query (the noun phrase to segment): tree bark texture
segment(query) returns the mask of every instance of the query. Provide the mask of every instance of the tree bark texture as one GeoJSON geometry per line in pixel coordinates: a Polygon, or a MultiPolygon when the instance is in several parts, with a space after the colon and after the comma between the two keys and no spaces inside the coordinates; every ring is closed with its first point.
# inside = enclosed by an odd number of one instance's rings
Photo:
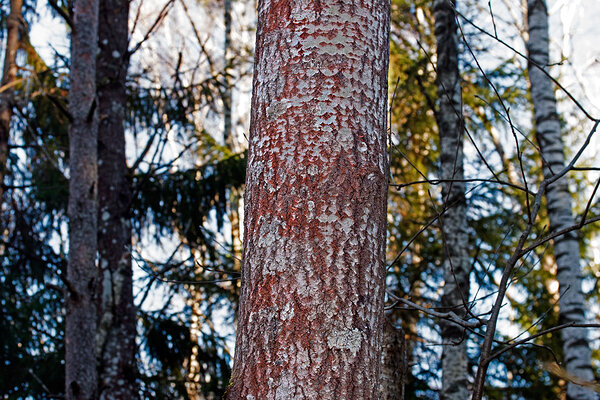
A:
{"type": "MultiPolygon", "coordinates": [[[[445,284],[442,297],[442,308],[463,316],[466,312],[464,304],[468,301],[469,291],[468,233],[466,213],[465,184],[459,181],[464,179],[463,158],[463,134],[461,89],[458,65],[458,46],[457,25],[455,15],[455,1],[435,0],[434,5],[435,31],[437,50],[438,111],[437,116],[440,144],[440,177],[445,181],[442,186],[444,212],[440,219],[443,240],[445,284]]],[[[463,400],[468,398],[468,368],[466,331],[458,325],[442,320],[440,323],[443,343],[442,354],[442,389],[440,397],[444,400],[463,400]]]]}
{"type": "MultiPolygon", "coordinates": [[[[527,0],[529,39],[527,43],[527,49],[530,60],[528,69],[531,93],[534,109],[536,135],[543,159],[543,174],[548,178],[565,168],[564,146],[561,135],[561,129],[556,107],[556,102],[552,80],[540,68],[549,69],[549,41],[547,7],[544,0],[527,0]]],[[[585,300],[582,290],[582,278],[578,237],[575,231],[554,239],[554,253],[557,265],[557,279],[560,287],[559,316],[561,323],[585,323],[585,300]]],[[[570,328],[562,331],[563,347],[566,369],[569,373],[591,382],[594,378],[591,362],[591,354],[586,329],[570,328]]],[[[546,193],[550,230],[554,232],[576,224],[572,212],[572,203],[567,180],[563,178],[551,184],[547,189],[546,193]]],[[[574,400],[598,399],[597,395],[590,389],[569,382],[567,389],[567,399],[574,400]]]]}
{"type": "Polygon", "coordinates": [[[379,393],[384,285],[387,173],[386,130],[387,77],[390,6],[388,0],[323,0],[319,1],[261,0],[258,4],[258,24],[251,121],[249,158],[246,183],[242,288],[233,376],[227,398],[250,400],[291,399],[376,399],[379,393]]]}
{"type": "Polygon", "coordinates": [[[100,5],[100,18],[98,30],[100,51],[98,59],[97,72],[98,112],[99,117],[98,138],[98,244],[99,258],[97,354],[98,358],[99,387],[98,392],[99,399],[137,399],[136,375],[136,311],[133,301],[131,247],[131,229],[129,209],[132,194],[126,165],[124,120],[126,107],[126,78],[129,61],[128,46],[128,22],[129,0],[103,0],[100,5]]]}
{"type": "Polygon", "coordinates": [[[12,115],[12,109],[14,101],[14,89],[11,85],[16,81],[17,73],[16,54],[19,47],[19,32],[22,27],[22,23],[23,19],[22,14],[23,0],[10,0],[10,13],[7,19],[7,30],[3,72],[0,88],[0,199],[2,199],[4,191],[4,178],[7,172],[8,152],[8,144],[10,133],[10,126],[12,115]]]}
{"type": "Polygon", "coordinates": [[[229,55],[231,44],[232,0],[224,0],[223,8],[224,26],[224,38],[223,55],[224,59],[223,80],[223,95],[222,95],[224,119],[224,144],[229,146],[234,151],[235,138],[232,137],[232,85],[230,81],[230,59],[229,55]]]}
{"type": "Polygon", "coordinates": [[[69,131],[70,153],[70,169],[68,213],[69,217],[69,249],[67,275],[66,320],[65,338],[66,342],[66,399],[71,400],[84,400],[97,398],[97,368],[95,350],[95,341],[97,322],[97,310],[96,301],[97,279],[96,259],[97,247],[97,147],[96,74],[98,11],[98,0],[77,0],[74,5],[73,27],[71,38],[71,61],[69,107],[72,119],[69,131]]]}
{"type": "Polygon", "coordinates": [[[402,328],[396,328],[389,316],[384,319],[382,357],[381,381],[379,386],[381,387],[379,400],[404,400],[405,382],[408,370],[407,359],[406,344],[402,328]]]}

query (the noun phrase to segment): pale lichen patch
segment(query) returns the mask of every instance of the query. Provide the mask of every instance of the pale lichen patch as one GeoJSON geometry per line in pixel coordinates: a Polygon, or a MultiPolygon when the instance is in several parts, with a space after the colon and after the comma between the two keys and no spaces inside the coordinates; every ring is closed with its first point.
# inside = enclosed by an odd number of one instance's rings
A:
{"type": "Polygon", "coordinates": [[[362,346],[362,342],[364,339],[364,334],[358,329],[355,328],[351,330],[347,329],[343,330],[335,330],[330,333],[327,338],[327,342],[330,349],[338,349],[349,350],[354,357],[358,352],[362,346]]]}
{"type": "Polygon", "coordinates": [[[259,247],[267,248],[272,246],[277,240],[280,236],[279,233],[279,229],[282,223],[276,219],[269,222],[265,221],[261,226],[259,232],[259,237],[256,244],[259,247]]]}
{"type": "Polygon", "coordinates": [[[287,104],[285,104],[281,102],[274,102],[274,103],[267,107],[266,111],[268,119],[269,118],[276,118],[283,114],[287,109],[288,108],[287,104]]]}

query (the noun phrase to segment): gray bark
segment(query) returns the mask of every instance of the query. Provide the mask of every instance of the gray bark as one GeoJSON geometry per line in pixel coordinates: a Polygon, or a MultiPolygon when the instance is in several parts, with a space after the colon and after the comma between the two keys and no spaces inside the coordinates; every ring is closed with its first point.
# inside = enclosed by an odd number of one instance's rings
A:
{"type": "MultiPolygon", "coordinates": [[[[442,183],[442,193],[445,212],[440,219],[441,230],[443,238],[445,284],[442,297],[442,305],[445,311],[452,311],[459,315],[466,314],[465,303],[469,295],[469,267],[467,247],[468,243],[465,192],[465,184],[456,180],[464,180],[463,157],[463,139],[461,87],[458,66],[458,45],[457,26],[455,16],[455,1],[438,0],[434,2],[435,32],[437,47],[438,112],[437,119],[440,142],[440,178],[451,181],[442,183]]],[[[461,327],[448,321],[440,321],[443,344],[442,353],[442,389],[440,397],[445,400],[463,400],[468,398],[468,361],[466,349],[466,331],[461,327]]]]}
{"type": "Polygon", "coordinates": [[[97,69],[98,110],[99,116],[98,141],[98,199],[99,203],[98,224],[99,278],[98,289],[98,317],[97,346],[99,383],[98,393],[99,399],[137,399],[136,373],[136,310],[133,302],[132,283],[131,235],[129,208],[132,194],[126,165],[124,120],[126,107],[126,78],[129,61],[128,48],[128,22],[129,0],[103,0],[100,5],[99,43],[100,47],[97,69]]]}
{"type": "Polygon", "coordinates": [[[404,400],[405,381],[408,372],[407,357],[407,349],[403,329],[395,327],[389,315],[384,320],[383,336],[382,355],[382,364],[380,384],[381,388],[380,400],[404,400]]]}
{"type": "Polygon", "coordinates": [[[11,85],[16,80],[17,74],[16,54],[19,47],[19,31],[22,27],[22,10],[23,4],[22,0],[10,0],[10,13],[7,18],[7,25],[6,44],[4,58],[3,73],[0,87],[2,88],[0,95],[0,205],[4,190],[4,178],[7,171],[8,151],[8,143],[10,135],[10,124],[12,116],[12,109],[14,101],[14,89],[11,85]]]}
{"type": "Polygon", "coordinates": [[[98,52],[97,42],[98,10],[98,0],[77,0],[74,5],[73,31],[71,37],[71,60],[69,106],[72,122],[69,129],[70,163],[69,200],[68,208],[69,222],[69,246],[67,278],[65,350],[66,394],[67,400],[85,400],[97,398],[97,367],[95,351],[95,336],[97,324],[97,310],[96,301],[97,279],[96,259],[97,249],[97,144],[96,79],[96,59],[98,52]]]}
{"type": "MultiPolygon", "coordinates": [[[[565,167],[564,149],[552,81],[538,66],[547,70],[549,65],[549,41],[547,7],[544,0],[527,0],[529,39],[527,43],[527,49],[530,61],[528,70],[535,117],[536,135],[544,162],[543,172],[546,179],[565,167]]],[[[559,237],[554,240],[554,253],[557,265],[557,279],[560,287],[559,316],[561,323],[573,322],[578,323],[585,323],[585,299],[581,288],[582,279],[579,243],[576,231],[559,237]]],[[[564,358],[567,372],[587,381],[592,381],[594,377],[591,361],[591,354],[586,329],[570,328],[562,331],[564,358]]],[[[546,197],[551,232],[575,225],[575,221],[572,214],[572,203],[567,180],[562,178],[547,187],[546,197]]],[[[568,382],[566,399],[575,400],[597,399],[597,395],[590,389],[568,382]]]]}
{"type": "Polygon", "coordinates": [[[258,23],[247,178],[246,182],[242,287],[233,376],[227,398],[248,400],[295,399],[374,399],[378,398],[384,290],[387,174],[386,140],[387,73],[390,7],[387,0],[357,2],[349,0],[325,0],[310,2],[290,0],[260,0],[258,6],[258,23]]]}
{"type": "Polygon", "coordinates": [[[223,96],[222,96],[224,115],[224,143],[234,149],[234,139],[232,136],[232,91],[229,74],[230,74],[230,62],[229,53],[231,45],[231,16],[232,0],[224,0],[224,45],[223,49],[224,53],[223,88],[223,96]]]}

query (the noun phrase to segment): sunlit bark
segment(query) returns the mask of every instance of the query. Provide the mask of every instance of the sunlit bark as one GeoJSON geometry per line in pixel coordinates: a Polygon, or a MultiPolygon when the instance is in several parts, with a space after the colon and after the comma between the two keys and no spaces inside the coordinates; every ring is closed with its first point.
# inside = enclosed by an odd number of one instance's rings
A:
{"type": "Polygon", "coordinates": [[[242,290],[232,382],[227,399],[377,399],[379,391],[384,283],[387,173],[386,146],[386,123],[389,4],[386,0],[361,1],[329,0],[303,2],[291,0],[261,0],[258,5],[259,12],[248,169],[246,182],[242,290]]]}

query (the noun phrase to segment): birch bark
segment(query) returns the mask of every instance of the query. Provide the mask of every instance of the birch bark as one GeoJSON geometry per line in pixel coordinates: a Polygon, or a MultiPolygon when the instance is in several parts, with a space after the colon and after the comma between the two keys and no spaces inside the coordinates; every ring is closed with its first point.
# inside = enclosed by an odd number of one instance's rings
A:
{"type": "MultiPolygon", "coordinates": [[[[435,0],[433,5],[437,48],[438,111],[437,120],[440,142],[440,177],[445,181],[442,185],[443,202],[445,211],[440,219],[443,240],[445,284],[442,297],[442,307],[447,311],[452,311],[459,315],[464,315],[466,311],[464,305],[469,295],[469,266],[467,249],[468,241],[465,193],[465,184],[459,181],[464,179],[463,158],[462,104],[460,79],[458,67],[458,42],[454,0],[435,0]]],[[[468,398],[468,362],[466,348],[466,331],[461,327],[448,321],[440,321],[443,345],[442,353],[442,383],[441,400],[463,400],[468,398]]]]}
{"type": "Polygon", "coordinates": [[[100,5],[100,21],[98,31],[100,49],[97,68],[97,84],[99,123],[98,132],[98,244],[99,260],[97,353],[98,357],[99,389],[99,399],[132,399],[137,397],[136,378],[136,312],[133,300],[132,286],[131,231],[129,209],[132,194],[126,165],[124,120],[126,107],[126,78],[129,61],[128,46],[128,22],[129,0],[103,0],[100,5]]]}
{"type": "MultiPolygon", "coordinates": [[[[564,150],[552,81],[538,66],[547,70],[549,65],[549,41],[547,7],[544,0],[527,0],[529,38],[527,44],[527,49],[530,60],[528,71],[529,75],[531,95],[534,107],[536,135],[544,162],[543,172],[546,179],[565,167],[564,150]]],[[[583,293],[579,243],[576,231],[554,239],[554,253],[557,265],[557,279],[560,287],[559,312],[561,323],[576,322],[585,323],[585,299],[583,293]]],[[[591,353],[586,330],[578,327],[562,330],[564,360],[567,372],[591,382],[594,378],[591,362],[591,353]]],[[[551,231],[557,231],[576,224],[572,214],[571,196],[566,179],[560,179],[547,187],[546,196],[551,231]]],[[[570,383],[567,386],[567,399],[572,400],[598,399],[597,395],[590,389],[570,383]]]]}
{"type": "Polygon", "coordinates": [[[227,399],[376,399],[378,395],[383,311],[387,181],[386,132],[387,76],[390,6],[387,0],[352,1],[348,0],[300,1],[296,0],[260,0],[258,6],[258,24],[251,121],[249,158],[246,183],[242,288],[233,376],[227,399]]]}
{"type": "Polygon", "coordinates": [[[65,350],[66,396],[67,400],[85,400],[97,398],[97,367],[95,349],[95,336],[97,324],[97,310],[96,301],[97,279],[96,261],[97,245],[97,131],[96,94],[96,57],[98,53],[97,37],[98,17],[98,0],[77,0],[74,4],[74,12],[71,39],[71,60],[69,106],[72,122],[69,129],[70,163],[69,198],[68,210],[69,220],[69,247],[67,275],[65,350]]]}
{"type": "Polygon", "coordinates": [[[9,150],[8,143],[10,135],[10,124],[12,116],[12,109],[14,101],[14,89],[11,85],[16,81],[17,73],[16,54],[19,47],[19,31],[22,27],[22,10],[23,4],[22,0],[10,0],[10,13],[7,18],[7,29],[6,44],[4,58],[3,73],[0,88],[0,205],[4,190],[4,179],[8,167],[7,163],[9,150]]]}

